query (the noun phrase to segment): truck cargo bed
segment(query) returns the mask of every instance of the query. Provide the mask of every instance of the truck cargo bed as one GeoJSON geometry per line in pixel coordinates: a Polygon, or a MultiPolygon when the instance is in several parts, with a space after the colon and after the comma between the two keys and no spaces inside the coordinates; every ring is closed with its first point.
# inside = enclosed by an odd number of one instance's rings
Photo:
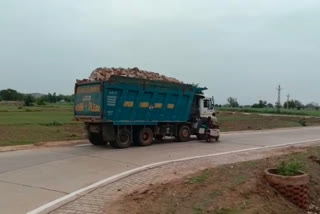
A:
{"type": "Polygon", "coordinates": [[[80,84],[76,84],[75,95],[75,117],[82,119],[88,118],[103,122],[111,122],[115,125],[155,125],[161,122],[183,122],[187,121],[190,115],[190,111],[194,96],[197,91],[196,87],[187,84],[171,83],[116,76],[112,76],[109,81],[84,83],[80,84]]]}

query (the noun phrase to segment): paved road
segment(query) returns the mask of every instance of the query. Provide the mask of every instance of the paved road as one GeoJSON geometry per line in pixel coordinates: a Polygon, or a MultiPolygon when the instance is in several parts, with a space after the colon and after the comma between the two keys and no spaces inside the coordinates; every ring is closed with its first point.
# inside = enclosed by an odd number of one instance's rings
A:
{"type": "Polygon", "coordinates": [[[310,127],[306,128],[300,128],[280,130],[222,134],[222,143],[209,143],[194,141],[186,143],[177,143],[173,142],[156,144],[149,147],[134,147],[122,150],[116,150],[109,147],[98,147],[87,145],[19,151],[0,153],[0,213],[24,213],[65,195],[105,178],[136,167],[160,161],[169,160],[201,155],[245,149],[255,147],[259,147],[311,140],[320,139],[320,127],[310,127]]]}

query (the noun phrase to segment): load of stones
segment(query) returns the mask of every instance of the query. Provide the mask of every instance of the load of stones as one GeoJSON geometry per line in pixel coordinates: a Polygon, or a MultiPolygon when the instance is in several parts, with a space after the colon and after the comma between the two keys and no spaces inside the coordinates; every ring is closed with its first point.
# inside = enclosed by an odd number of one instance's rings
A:
{"type": "Polygon", "coordinates": [[[176,83],[184,83],[174,78],[165,76],[158,73],[141,70],[137,67],[133,68],[108,68],[104,67],[102,68],[98,68],[93,71],[89,77],[89,79],[77,80],[78,83],[93,81],[105,81],[109,80],[111,76],[120,76],[150,80],[154,80],[167,82],[176,83]]]}

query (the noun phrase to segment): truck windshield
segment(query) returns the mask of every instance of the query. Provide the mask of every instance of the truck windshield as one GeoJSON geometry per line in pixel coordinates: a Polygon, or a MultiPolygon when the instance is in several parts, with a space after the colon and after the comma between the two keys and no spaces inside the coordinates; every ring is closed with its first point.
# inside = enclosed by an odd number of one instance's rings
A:
{"type": "Polygon", "coordinates": [[[209,110],[213,110],[214,108],[214,106],[212,102],[210,101],[212,100],[204,100],[204,108],[208,108],[209,110]]]}
{"type": "Polygon", "coordinates": [[[209,100],[204,100],[204,106],[205,108],[209,108],[210,107],[210,103],[209,100]]]}

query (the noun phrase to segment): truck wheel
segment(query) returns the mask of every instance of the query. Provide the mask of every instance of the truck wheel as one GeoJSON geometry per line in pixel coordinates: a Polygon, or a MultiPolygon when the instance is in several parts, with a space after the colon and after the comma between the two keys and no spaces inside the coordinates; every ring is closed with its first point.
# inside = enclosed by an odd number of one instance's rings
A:
{"type": "Polygon", "coordinates": [[[89,132],[88,135],[89,141],[94,145],[105,145],[106,143],[107,142],[103,141],[103,138],[101,133],[95,133],[89,132]]]}
{"type": "Polygon", "coordinates": [[[138,133],[136,141],[138,145],[143,146],[148,146],[152,144],[153,140],[153,133],[151,129],[149,128],[143,128],[141,129],[140,129],[139,133],[138,133]]]}
{"type": "Polygon", "coordinates": [[[116,132],[116,141],[114,141],[110,142],[110,145],[115,148],[126,148],[130,146],[131,144],[131,134],[128,130],[122,129],[124,130],[120,130],[117,134],[116,132]]]}
{"type": "Polygon", "coordinates": [[[190,137],[190,128],[186,125],[184,125],[179,128],[178,137],[178,141],[183,142],[189,141],[190,137]]]}

